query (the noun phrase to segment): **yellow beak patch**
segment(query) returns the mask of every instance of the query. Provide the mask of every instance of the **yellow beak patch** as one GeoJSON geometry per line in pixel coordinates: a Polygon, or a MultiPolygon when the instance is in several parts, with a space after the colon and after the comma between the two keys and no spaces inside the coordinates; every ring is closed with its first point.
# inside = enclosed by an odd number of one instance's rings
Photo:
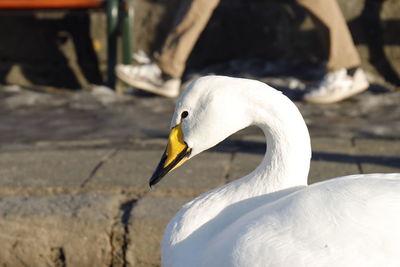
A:
{"type": "Polygon", "coordinates": [[[184,138],[182,130],[181,124],[179,124],[171,130],[167,147],[160,161],[149,182],[150,186],[154,185],[160,181],[167,173],[176,168],[182,165],[188,158],[190,154],[191,150],[184,141],[184,138]]]}
{"type": "MultiPolygon", "coordinates": [[[[184,141],[183,138],[183,134],[181,126],[181,124],[179,124],[171,130],[169,137],[168,146],[167,144],[166,154],[167,158],[165,162],[164,167],[166,167],[172,163],[178,156],[183,151],[187,148],[187,146],[184,141]]],[[[177,168],[178,167],[184,163],[187,159],[185,156],[177,165],[175,165],[173,169],[177,168]]]]}

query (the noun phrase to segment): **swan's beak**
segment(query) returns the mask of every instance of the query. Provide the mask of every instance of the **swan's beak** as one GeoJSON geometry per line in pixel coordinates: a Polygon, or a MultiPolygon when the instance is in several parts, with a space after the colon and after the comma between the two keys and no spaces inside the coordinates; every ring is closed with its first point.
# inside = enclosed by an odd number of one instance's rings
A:
{"type": "Polygon", "coordinates": [[[155,171],[150,179],[149,183],[150,187],[156,184],[168,173],[181,165],[187,160],[190,155],[191,150],[184,141],[183,133],[182,131],[181,124],[179,124],[171,130],[167,147],[155,171]]]}

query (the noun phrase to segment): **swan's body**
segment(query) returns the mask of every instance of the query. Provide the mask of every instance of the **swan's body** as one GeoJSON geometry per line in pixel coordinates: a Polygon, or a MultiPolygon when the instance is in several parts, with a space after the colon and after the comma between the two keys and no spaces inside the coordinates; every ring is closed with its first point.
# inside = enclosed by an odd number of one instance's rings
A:
{"type": "Polygon", "coordinates": [[[307,186],[307,179],[311,155],[311,150],[308,130],[298,110],[293,103],[279,92],[264,84],[256,81],[217,76],[203,77],[190,84],[178,102],[172,122],[176,137],[171,139],[166,154],[150,183],[155,183],[172,168],[185,159],[213,146],[235,132],[250,125],[258,125],[264,132],[267,139],[267,152],[261,164],[250,174],[233,182],[203,194],[185,205],[168,224],[162,245],[162,266],[184,267],[189,266],[330,266],[334,267],[341,266],[400,266],[400,174],[375,174],[346,176],[307,186]],[[182,147],[175,154],[172,143],[180,143],[182,147]],[[162,175],[156,175],[163,170],[162,175]]]}

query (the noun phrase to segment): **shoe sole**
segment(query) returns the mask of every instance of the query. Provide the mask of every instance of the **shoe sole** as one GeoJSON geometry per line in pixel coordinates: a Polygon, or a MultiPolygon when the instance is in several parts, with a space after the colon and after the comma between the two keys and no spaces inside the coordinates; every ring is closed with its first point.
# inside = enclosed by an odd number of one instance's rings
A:
{"type": "Polygon", "coordinates": [[[346,99],[363,92],[367,90],[369,88],[369,84],[367,83],[364,85],[359,87],[358,89],[354,90],[353,89],[350,93],[340,96],[342,97],[326,100],[328,99],[319,98],[321,99],[315,99],[304,97],[304,100],[309,103],[318,104],[331,104],[339,102],[346,99]]]}
{"type": "Polygon", "coordinates": [[[132,81],[129,76],[122,72],[117,68],[116,70],[116,74],[119,79],[131,86],[136,88],[137,89],[149,92],[158,95],[169,98],[176,98],[179,94],[179,89],[175,92],[167,92],[156,87],[146,82],[136,81],[132,81]]]}

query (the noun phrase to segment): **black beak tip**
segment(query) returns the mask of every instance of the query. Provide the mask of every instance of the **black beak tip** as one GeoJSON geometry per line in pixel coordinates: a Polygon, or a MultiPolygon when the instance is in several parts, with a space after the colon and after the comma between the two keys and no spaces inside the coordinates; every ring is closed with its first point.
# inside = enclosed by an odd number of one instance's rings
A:
{"type": "Polygon", "coordinates": [[[152,187],[158,183],[160,179],[156,179],[152,177],[149,182],[149,186],[151,190],[152,188],[152,187]]]}
{"type": "Polygon", "coordinates": [[[165,151],[159,163],[151,177],[149,181],[149,185],[151,189],[155,184],[156,184],[165,176],[166,172],[164,167],[163,166],[167,157],[165,151]]]}
{"type": "Polygon", "coordinates": [[[151,178],[150,177],[149,184],[150,188],[151,188],[159,182],[163,176],[159,175],[159,172],[155,171],[151,178]]]}
{"type": "Polygon", "coordinates": [[[173,162],[168,165],[169,166],[164,167],[165,162],[167,158],[165,151],[163,155],[163,156],[154,172],[149,181],[149,185],[151,189],[154,185],[155,185],[168,173],[185,157],[191,154],[191,149],[185,149],[185,150],[181,152],[173,162]]]}

